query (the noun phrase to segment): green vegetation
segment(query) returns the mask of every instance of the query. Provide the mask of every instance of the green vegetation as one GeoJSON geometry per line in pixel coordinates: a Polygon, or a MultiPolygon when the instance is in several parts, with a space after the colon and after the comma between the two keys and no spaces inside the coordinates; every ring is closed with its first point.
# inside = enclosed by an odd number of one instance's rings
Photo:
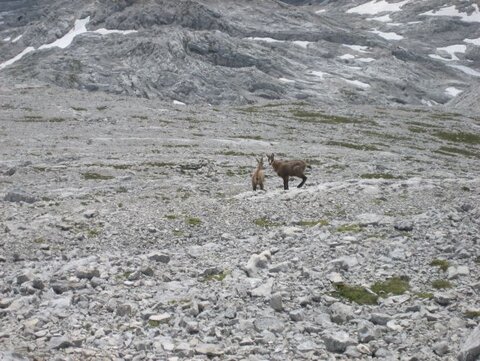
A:
{"type": "Polygon", "coordinates": [[[404,276],[394,277],[390,278],[385,281],[381,282],[381,281],[374,283],[371,288],[376,294],[381,295],[387,295],[389,294],[400,295],[406,292],[410,288],[409,281],[408,277],[404,276]]]}
{"type": "Polygon", "coordinates": [[[88,172],[87,172],[82,174],[85,180],[109,180],[114,178],[113,176],[107,175],[103,175],[98,173],[88,172]]]}
{"type": "Polygon", "coordinates": [[[466,318],[474,319],[475,318],[480,318],[480,311],[478,310],[469,310],[464,313],[464,314],[466,318]]]}
{"type": "Polygon", "coordinates": [[[441,270],[445,272],[447,270],[450,265],[448,261],[447,260],[435,259],[430,263],[431,266],[435,266],[440,268],[441,270]]]}
{"type": "Polygon", "coordinates": [[[132,118],[135,119],[147,120],[148,118],[148,116],[144,115],[133,115],[132,118]]]}
{"type": "Polygon", "coordinates": [[[342,124],[347,124],[358,123],[358,120],[354,118],[349,118],[342,116],[334,115],[330,115],[320,112],[310,111],[306,111],[298,108],[290,110],[291,114],[300,121],[304,122],[317,123],[331,124],[335,125],[342,124]]]}
{"type": "Polygon", "coordinates": [[[239,135],[241,136],[236,136],[233,138],[244,139],[258,140],[262,140],[265,139],[260,136],[258,135],[253,136],[255,135],[239,135]]]}
{"type": "Polygon", "coordinates": [[[452,288],[452,283],[447,280],[441,279],[437,279],[439,280],[434,280],[432,283],[432,287],[434,287],[436,289],[443,289],[452,288]]]}
{"type": "Polygon", "coordinates": [[[419,292],[415,294],[418,298],[425,299],[433,299],[434,296],[433,293],[427,292],[419,292]]]}
{"type": "Polygon", "coordinates": [[[87,109],[82,107],[78,107],[72,106],[71,108],[76,111],[87,111],[87,109]]]}
{"type": "Polygon", "coordinates": [[[349,232],[352,233],[357,233],[362,231],[362,227],[360,225],[356,224],[345,224],[336,228],[337,233],[338,232],[345,233],[349,232]]]}
{"type": "Polygon", "coordinates": [[[435,151],[437,153],[454,156],[452,155],[463,155],[469,157],[471,157],[480,158],[480,153],[478,153],[464,149],[459,148],[442,146],[443,147],[441,147],[435,151]]]}
{"type": "Polygon", "coordinates": [[[399,179],[399,177],[393,175],[388,173],[365,173],[367,174],[362,174],[360,177],[363,179],[399,179]]]}
{"type": "Polygon", "coordinates": [[[175,163],[169,162],[146,162],[141,164],[152,167],[166,167],[175,166],[175,163]]]}
{"type": "Polygon", "coordinates": [[[186,223],[189,225],[194,226],[200,225],[202,223],[200,219],[195,217],[189,217],[186,219],[186,223]]]}
{"type": "Polygon", "coordinates": [[[370,292],[363,287],[359,286],[351,286],[343,283],[334,285],[336,291],[333,292],[333,296],[338,297],[342,297],[361,305],[367,304],[368,305],[373,305],[377,304],[378,296],[370,292]]]}
{"type": "Polygon", "coordinates": [[[126,187],[122,186],[119,187],[115,189],[116,193],[127,193],[128,191],[126,187]]]}
{"type": "Polygon", "coordinates": [[[218,281],[220,282],[224,280],[229,273],[229,271],[225,270],[221,272],[222,273],[208,275],[203,278],[202,280],[205,282],[218,281]]]}
{"type": "Polygon", "coordinates": [[[439,138],[447,141],[474,145],[479,145],[480,143],[480,134],[463,132],[456,132],[440,131],[433,134],[434,135],[439,138]]]}
{"type": "Polygon", "coordinates": [[[103,105],[101,106],[97,106],[97,110],[102,111],[107,109],[107,106],[103,105]]]}
{"type": "Polygon", "coordinates": [[[355,144],[346,142],[334,141],[330,141],[326,143],[328,144],[327,145],[344,147],[347,148],[358,150],[369,151],[376,151],[380,150],[380,149],[373,145],[367,145],[355,144]]]}
{"type": "Polygon", "coordinates": [[[301,226],[308,227],[312,227],[318,225],[322,226],[326,226],[329,225],[329,221],[324,219],[319,219],[321,220],[305,221],[300,221],[299,224],[301,226]]]}
{"type": "Polygon", "coordinates": [[[266,228],[271,227],[279,226],[282,224],[274,222],[273,222],[268,219],[264,217],[262,217],[254,220],[254,222],[257,226],[266,228]]]}
{"type": "Polygon", "coordinates": [[[254,153],[246,153],[230,150],[226,151],[224,151],[216,153],[216,154],[220,155],[229,156],[242,156],[246,157],[255,156],[257,155],[254,153]]]}
{"type": "Polygon", "coordinates": [[[174,214],[167,214],[166,216],[165,214],[165,218],[170,219],[168,220],[173,220],[178,218],[178,216],[174,214]]]}
{"type": "Polygon", "coordinates": [[[148,326],[154,328],[159,327],[160,325],[160,321],[154,320],[148,320],[148,326]]]}

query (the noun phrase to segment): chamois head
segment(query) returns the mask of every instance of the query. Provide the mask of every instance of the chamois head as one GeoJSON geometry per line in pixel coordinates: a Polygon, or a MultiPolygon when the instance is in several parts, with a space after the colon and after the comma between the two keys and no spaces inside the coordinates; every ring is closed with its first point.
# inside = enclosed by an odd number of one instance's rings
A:
{"type": "Polygon", "coordinates": [[[267,158],[270,165],[274,162],[274,154],[272,153],[271,155],[267,155],[267,158]]]}

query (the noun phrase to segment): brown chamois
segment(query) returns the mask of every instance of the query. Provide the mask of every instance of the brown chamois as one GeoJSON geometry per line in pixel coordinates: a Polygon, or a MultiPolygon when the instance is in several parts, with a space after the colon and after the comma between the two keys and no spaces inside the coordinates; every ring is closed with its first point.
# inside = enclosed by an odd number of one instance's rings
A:
{"type": "Polygon", "coordinates": [[[257,160],[257,167],[252,174],[252,185],[253,191],[257,191],[257,186],[259,186],[261,190],[264,190],[264,178],[265,178],[264,174],[263,157],[259,159],[255,159],[257,160]]]}
{"type": "Polygon", "coordinates": [[[297,187],[299,188],[303,186],[307,179],[304,173],[306,167],[311,168],[305,161],[299,160],[274,160],[274,154],[272,153],[271,155],[267,155],[268,161],[276,173],[283,179],[284,185],[284,191],[289,189],[288,183],[289,181],[289,177],[294,176],[302,179],[302,181],[297,187]]]}

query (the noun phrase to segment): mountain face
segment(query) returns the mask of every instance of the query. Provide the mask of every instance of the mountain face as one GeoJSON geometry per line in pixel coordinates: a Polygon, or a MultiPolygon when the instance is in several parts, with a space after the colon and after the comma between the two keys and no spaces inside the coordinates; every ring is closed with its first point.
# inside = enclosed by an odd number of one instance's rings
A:
{"type": "Polygon", "coordinates": [[[435,0],[388,2],[384,0],[358,1],[242,1],[191,0],[175,2],[164,0],[124,1],[37,1],[19,0],[0,3],[0,75],[18,83],[40,82],[55,84],[63,87],[180,101],[186,103],[237,104],[251,103],[264,99],[306,99],[311,102],[360,104],[369,103],[384,105],[393,104],[432,105],[449,103],[456,107],[471,103],[461,101],[476,92],[480,82],[480,13],[478,5],[470,1],[435,0]],[[70,35],[68,47],[44,47],[70,35]],[[84,20],[84,29],[76,29],[75,23],[84,20]]]}

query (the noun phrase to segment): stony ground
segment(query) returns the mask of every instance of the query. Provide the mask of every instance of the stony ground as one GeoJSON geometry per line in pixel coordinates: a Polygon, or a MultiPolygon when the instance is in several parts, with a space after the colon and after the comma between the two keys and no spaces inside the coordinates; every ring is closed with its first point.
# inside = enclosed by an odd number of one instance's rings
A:
{"type": "Polygon", "coordinates": [[[455,360],[480,318],[480,219],[479,118],[438,109],[357,107],[356,112],[297,103],[277,103],[246,107],[189,107],[125,97],[60,90],[52,87],[12,88],[0,86],[0,200],[0,359],[59,360],[119,359],[132,360],[338,360],[348,358],[398,360],[455,360]],[[266,192],[251,192],[250,177],[257,156],[274,152],[280,158],[304,158],[312,165],[305,188],[295,189],[298,179],[292,180],[290,190],[284,192],[281,179],[267,166],[266,192]],[[390,289],[380,282],[396,280],[404,289],[390,289]],[[371,304],[361,304],[364,297],[370,297],[371,304]]]}

